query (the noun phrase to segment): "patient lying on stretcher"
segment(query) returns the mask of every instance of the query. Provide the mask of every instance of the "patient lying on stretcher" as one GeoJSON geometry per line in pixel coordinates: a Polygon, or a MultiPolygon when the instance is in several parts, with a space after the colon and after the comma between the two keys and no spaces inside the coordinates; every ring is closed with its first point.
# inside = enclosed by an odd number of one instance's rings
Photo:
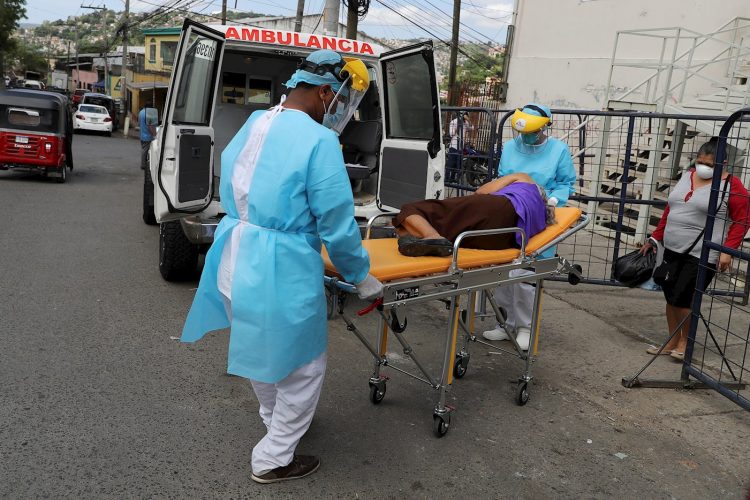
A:
{"type": "MultiPolygon", "coordinates": [[[[452,254],[454,242],[458,235],[466,231],[521,227],[529,238],[542,231],[550,224],[554,223],[554,208],[547,206],[544,190],[527,175],[522,173],[516,173],[499,178],[484,185],[471,195],[440,200],[427,200],[406,204],[392,221],[399,237],[398,243],[399,253],[408,256],[447,256],[452,254]]],[[[469,248],[497,250],[511,248],[519,248],[521,244],[521,234],[516,232],[495,235],[471,237],[463,240],[462,246],[469,248]]]]}

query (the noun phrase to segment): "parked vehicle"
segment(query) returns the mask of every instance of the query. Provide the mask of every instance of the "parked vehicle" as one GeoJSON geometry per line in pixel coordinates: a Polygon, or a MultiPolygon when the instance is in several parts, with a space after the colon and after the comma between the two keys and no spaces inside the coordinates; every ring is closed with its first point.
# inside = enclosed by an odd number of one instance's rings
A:
{"type": "Polygon", "coordinates": [[[371,73],[371,83],[353,119],[340,136],[342,151],[351,183],[357,220],[364,224],[368,218],[411,201],[442,198],[444,194],[444,159],[441,150],[441,118],[432,42],[425,42],[381,54],[381,49],[366,42],[312,34],[287,32],[247,26],[204,26],[186,19],[177,50],[161,126],[150,150],[150,165],[144,175],[143,219],[147,223],[160,223],[160,272],[166,280],[185,278],[194,274],[199,256],[213,241],[213,233],[224,211],[219,202],[220,153],[254,110],[267,109],[278,103],[285,90],[284,84],[296,68],[300,58],[321,47],[330,48],[362,59],[371,73]]]}
{"type": "Polygon", "coordinates": [[[35,171],[45,176],[51,174],[61,183],[66,181],[68,168],[72,170],[73,166],[72,147],[72,122],[67,98],[59,94],[45,91],[21,89],[9,89],[0,92],[0,170],[21,169],[35,171]]]}
{"type": "Polygon", "coordinates": [[[108,111],[105,107],[91,104],[80,104],[74,115],[73,124],[74,130],[86,130],[105,133],[111,137],[113,126],[112,119],[108,111]]]}
{"type": "Polygon", "coordinates": [[[33,80],[25,80],[23,84],[23,87],[29,89],[44,90],[45,87],[43,83],[39,81],[33,80]]]}
{"type": "Polygon", "coordinates": [[[112,121],[112,131],[117,131],[119,123],[117,116],[117,108],[115,100],[110,96],[104,94],[92,93],[85,93],[81,99],[80,104],[89,104],[101,106],[106,108],[112,121]]]}
{"type": "Polygon", "coordinates": [[[89,92],[87,89],[76,89],[73,94],[72,99],[73,104],[76,105],[80,104],[82,99],[83,95],[89,92]]]}

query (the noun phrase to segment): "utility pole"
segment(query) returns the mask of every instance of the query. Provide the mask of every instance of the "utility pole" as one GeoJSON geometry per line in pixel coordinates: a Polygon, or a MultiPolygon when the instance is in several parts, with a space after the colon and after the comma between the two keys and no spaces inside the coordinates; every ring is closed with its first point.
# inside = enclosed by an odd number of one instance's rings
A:
{"type": "Polygon", "coordinates": [[[324,33],[333,36],[338,36],[339,20],[338,22],[340,11],[340,0],[326,0],[324,11],[324,33]]]}
{"type": "MultiPolygon", "coordinates": [[[[104,50],[102,54],[104,58],[104,75],[105,95],[108,89],[108,74],[107,53],[108,51],[106,33],[106,15],[102,15],[103,28],[102,35],[104,43],[104,50]]],[[[102,11],[106,11],[106,6],[92,6],[94,5],[86,6],[81,4],[80,8],[85,9],[97,10],[102,11]]]]}
{"type": "Polygon", "coordinates": [[[460,25],[460,0],[454,0],[454,2],[452,36],[450,57],[448,91],[449,106],[455,106],[458,98],[458,94],[455,89],[456,79],[456,70],[458,49],[460,25]]]}
{"type": "Polygon", "coordinates": [[[297,32],[301,32],[302,30],[303,17],[304,13],[304,8],[305,0],[298,0],[295,22],[295,26],[294,31],[297,32]]]}
{"type": "Polygon", "coordinates": [[[68,46],[66,63],[67,65],[67,69],[66,73],[67,77],[65,88],[66,88],[66,93],[70,93],[70,86],[72,78],[71,60],[70,56],[71,50],[71,42],[72,41],[68,40],[68,46]]]}
{"type": "Polygon", "coordinates": [[[513,49],[513,45],[515,34],[515,30],[520,2],[520,0],[514,0],[511,21],[507,28],[506,37],[505,51],[503,63],[502,77],[503,79],[501,97],[500,102],[506,102],[508,89],[508,80],[510,64],[510,60],[513,49]]]}
{"type": "Polygon", "coordinates": [[[348,0],[347,27],[346,34],[346,38],[351,39],[357,39],[358,20],[358,16],[359,0],[348,0]]]}
{"type": "Polygon", "coordinates": [[[123,136],[127,137],[130,123],[130,103],[127,85],[127,76],[129,56],[129,12],[130,0],[125,0],[125,5],[124,18],[122,30],[123,38],[123,50],[121,60],[121,78],[120,82],[121,86],[121,94],[124,110],[123,136]]]}
{"type": "Polygon", "coordinates": [[[221,25],[226,25],[227,5],[227,0],[222,0],[221,25]]]}

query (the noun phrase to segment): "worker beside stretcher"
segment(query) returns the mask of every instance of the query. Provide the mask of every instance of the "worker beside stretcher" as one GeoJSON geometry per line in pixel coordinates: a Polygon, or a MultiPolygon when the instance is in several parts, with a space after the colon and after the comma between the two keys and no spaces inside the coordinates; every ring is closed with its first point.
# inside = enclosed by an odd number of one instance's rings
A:
{"type": "MultiPolygon", "coordinates": [[[[467,231],[521,227],[528,239],[542,231],[555,220],[553,207],[548,206],[544,190],[527,174],[517,173],[499,178],[484,185],[471,195],[441,200],[427,200],[406,204],[392,222],[399,236],[398,247],[400,253],[407,256],[447,256],[452,254],[454,242],[459,234],[467,231]]],[[[521,247],[521,233],[505,233],[473,237],[466,240],[465,246],[469,248],[496,250],[521,247]]]]}

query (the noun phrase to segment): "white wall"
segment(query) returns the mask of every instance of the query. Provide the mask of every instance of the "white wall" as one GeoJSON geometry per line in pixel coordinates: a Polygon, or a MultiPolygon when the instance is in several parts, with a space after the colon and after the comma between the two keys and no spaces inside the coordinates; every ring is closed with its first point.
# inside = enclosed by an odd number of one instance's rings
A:
{"type": "MultiPolygon", "coordinates": [[[[623,30],[674,27],[686,28],[702,33],[711,32],[736,16],[750,16],[750,2],[746,0],[520,0],[513,51],[510,62],[508,103],[509,107],[533,101],[559,108],[600,109],[605,106],[604,100],[616,31],[623,30]]],[[[617,57],[635,60],[659,60],[661,40],[629,37],[619,43],[617,57]]],[[[614,75],[612,87],[615,95],[626,91],[652,73],[628,68],[618,68],[614,75]]],[[[706,43],[693,62],[712,59],[724,46],[714,43],[706,43]]],[[[710,82],[695,80],[686,93],[692,96],[713,92],[710,82]]],[[[714,64],[703,73],[718,80],[726,69],[714,64]]],[[[692,42],[686,42],[678,48],[678,52],[686,50],[692,42]]],[[[673,78],[681,78],[683,73],[679,72],[673,78]]]]}

